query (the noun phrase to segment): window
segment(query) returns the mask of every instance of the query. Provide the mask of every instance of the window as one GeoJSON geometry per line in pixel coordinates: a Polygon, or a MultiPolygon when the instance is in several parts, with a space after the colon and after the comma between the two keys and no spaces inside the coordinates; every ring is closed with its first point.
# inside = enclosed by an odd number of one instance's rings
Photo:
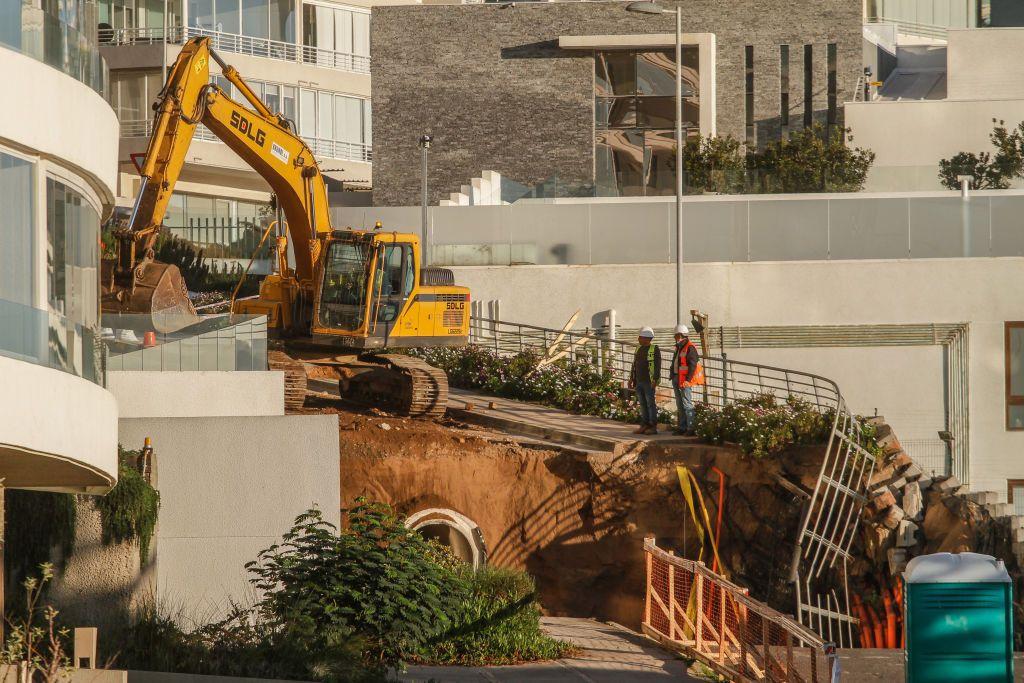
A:
{"type": "Polygon", "coordinates": [[[790,86],[789,63],[789,45],[780,45],[780,125],[784,136],[787,133],[789,125],[789,92],[790,86]]]}
{"type": "Polygon", "coordinates": [[[286,42],[295,42],[294,7],[291,0],[188,0],[189,22],[192,27],[208,30],[241,35],[261,39],[271,39],[286,42]]]}
{"type": "Polygon", "coordinates": [[[300,89],[299,114],[299,134],[305,137],[316,137],[316,92],[311,90],[300,89]]]}
{"type": "Polygon", "coordinates": [[[1024,480],[1016,479],[1011,479],[1007,481],[1007,502],[1014,506],[1014,515],[1024,515],[1024,480]]]}
{"type": "Polygon", "coordinates": [[[803,124],[805,128],[811,127],[813,123],[813,45],[804,45],[804,80],[803,97],[804,101],[803,124]]]}
{"type": "Polygon", "coordinates": [[[342,8],[308,3],[303,5],[303,39],[306,46],[348,54],[369,56],[369,13],[352,8],[342,8]]]}
{"type": "MultiPolygon", "coordinates": [[[[7,307],[8,302],[23,306],[31,306],[33,302],[34,258],[34,219],[35,215],[34,196],[34,164],[27,160],[0,151],[0,205],[3,209],[0,213],[0,277],[0,311],[7,307]]],[[[16,325],[0,325],[0,347],[9,348],[6,337],[8,333],[13,335],[16,325]]]]}
{"type": "Polygon", "coordinates": [[[1005,327],[1005,372],[1006,394],[1006,429],[1011,430],[1024,430],[1024,322],[1006,322],[1005,327]]]}
{"type": "MultiPolygon", "coordinates": [[[[672,49],[652,51],[599,51],[595,53],[595,183],[600,196],[621,196],[666,195],[675,193],[675,55],[672,49]]],[[[685,136],[696,135],[699,131],[699,54],[696,46],[684,46],[682,53],[683,97],[683,126],[685,136]]],[[[364,127],[369,128],[369,102],[364,105],[364,127]]],[[[363,140],[369,145],[370,135],[366,129],[363,140]]]]}
{"type": "Polygon", "coordinates": [[[754,120],[754,49],[752,45],[745,46],[745,55],[744,59],[745,67],[745,118],[746,142],[749,147],[756,147],[756,136],[754,120]]]}
{"type": "Polygon", "coordinates": [[[150,121],[153,115],[151,105],[155,100],[162,86],[160,71],[142,71],[126,70],[112,72],[110,76],[110,96],[111,104],[121,123],[150,121]]]}
{"type": "Polygon", "coordinates": [[[837,122],[837,47],[836,43],[829,43],[827,46],[827,127],[834,126],[837,122]]]}
{"type": "Polygon", "coordinates": [[[320,324],[325,327],[351,331],[359,329],[365,320],[366,300],[369,272],[370,245],[366,242],[335,242],[330,246],[324,267],[324,277],[318,314],[320,324]]]}
{"type": "MultiPolygon", "coordinates": [[[[50,317],[49,346],[50,363],[52,367],[70,367],[82,362],[71,357],[68,350],[75,348],[80,326],[93,329],[99,322],[99,241],[100,237],[99,214],[79,192],[57,179],[47,177],[46,186],[47,214],[47,298],[51,311],[64,319],[50,317]]],[[[86,376],[91,377],[95,369],[86,368],[86,376]]]]}

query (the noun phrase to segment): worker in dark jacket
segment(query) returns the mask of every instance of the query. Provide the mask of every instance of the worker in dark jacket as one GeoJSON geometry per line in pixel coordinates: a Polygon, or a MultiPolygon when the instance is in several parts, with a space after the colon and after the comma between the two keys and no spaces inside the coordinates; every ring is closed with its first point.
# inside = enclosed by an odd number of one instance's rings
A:
{"type": "Polygon", "coordinates": [[[659,348],[653,344],[654,333],[651,327],[643,327],[639,333],[638,341],[639,345],[635,354],[628,387],[636,391],[640,412],[640,427],[633,433],[640,434],[657,434],[658,411],[655,399],[655,390],[659,383],[661,372],[661,356],[659,348]]]}
{"type": "Polygon", "coordinates": [[[678,325],[675,330],[675,349],[671,366],[671,375],[675,396],[678,415],[678,426],[674,434],[681,435],[693,435],[695,412],[692,396],[692,387],[705,384],[704,371],[696,348],[689,338],[689,331],[686,325],[678,325]]]}

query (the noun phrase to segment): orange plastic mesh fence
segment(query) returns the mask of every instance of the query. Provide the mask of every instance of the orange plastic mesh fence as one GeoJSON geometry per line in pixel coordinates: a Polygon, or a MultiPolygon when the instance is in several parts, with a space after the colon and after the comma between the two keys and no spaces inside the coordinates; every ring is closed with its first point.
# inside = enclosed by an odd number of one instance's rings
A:
{"type": "Polygon", "coordinates": [[[746,591],[713,572],[701,563],[678,557],[657,547],[652,539],[647,539],[644,546],[647,569],[644,622],[644,632],[665,644],[695,656],[720,674],[736,680],[813,682],[830,680],[836,661],[833,647],[796,621],[749,597],[746,591]]]}

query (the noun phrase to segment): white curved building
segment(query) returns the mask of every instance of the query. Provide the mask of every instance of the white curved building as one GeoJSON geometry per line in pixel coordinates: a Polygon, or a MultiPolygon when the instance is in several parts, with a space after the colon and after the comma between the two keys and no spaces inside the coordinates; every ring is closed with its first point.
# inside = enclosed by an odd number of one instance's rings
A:
{"type": "Polygon", "coordinates": [[[115,483],[117,474],[117,407],[114,397],[105,388],[99,332],[99,302],[100,224],[113,207],[117,174],[118,124],[113,110],[106,100],[108,72],[90,35],[95,35],[95,8],[80,0],[65,0],[58,4],[36,0],[39,6],[0,0],[0,83],[7,103],[0,110],[0,379],[0,476],[5,487],[102,494],[115,483]]]}

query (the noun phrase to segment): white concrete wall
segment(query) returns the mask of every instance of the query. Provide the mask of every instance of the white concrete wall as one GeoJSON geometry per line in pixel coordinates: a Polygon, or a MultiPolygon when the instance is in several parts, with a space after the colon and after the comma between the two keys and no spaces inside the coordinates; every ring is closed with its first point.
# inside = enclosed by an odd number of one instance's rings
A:
{"type": "MultiPolygon", "coordinates": [[[[983,28],[950,30],[948,36],[948,98],[954,100],[985,99],[1024,99],[1024,28],[983,28]]],[[[1020,119],[1007,122],[1015,125],[1020,119]]]]}
{"type": "Polygon", "coordinates": [[[98,385],[74,375],[0,355],[0,376],[4,382],[0,394],[0,469],[9,487],[36,487],[53,490],[105,492],[117,479],[117,406],[113,395],[98,385]]]}
{"type": "Polygon", "coordinates": [[[985,99],[853,102],[845,103],[845,119],[852,132],[854,145],[872,150],[877,155],[865,185],[865,191],[908,191],[941,189],[938,174],[939,161],[963,151],[973,152],[994,151],[989,139],[993,119],[1002,120],[1011,128],[1024,119],[1024,95],[1016,97],[994,90],[985,99]]]}
{"type": "Polygon", "coordinates": [[[339,438],[336,415],[271,416],[267,417],[126,419],[120,421],[120,441],[127,446],[141,444],[146,436],[151,437],[156,456],[156,485],[161,494],[161,511],[156,537],[156,582],[157,598],[186,617],[203,623],[223,615],[229,600],[250,604],[253,596],[244,565],[288,531],[297,515],[314,506],[321,510],[325,519],[337,525],[340,520],[339,438]]]}
{"type": "Polygon", "coordinates": [[[118,371],[107,374],[107,387],[117,400],[120,418],[170,417],[284,416],[284,374],[278,371],[258,372],[230,372],[208,371],[182,372],[150,372],[118,371]]]}
{"type": "Polygon", "coordinates": [[[9,142],[31,153],[38,153],[58,161],[84,176],[105,205],[112,206],[116,184],[119,126],[114,112],[102,97],[86,85],[54,68],[0,45],[0,71],[2,75],[6,104],[0,108],[0,141],[9,142]]]}
{"type": "MultiPolygon", "coordinates": [[[[1004,413],[1004,321],[1024,320],[1024,258],[968,258],[873,261],[722,263],[687,264],[684,274],[685,307],[707,311],[713,325],[800,325],[969,322],[971,487],[1005,492],[1007,478],[1024,478],[1024,432],[1006,432],[1004,413]]],[[[474,301],[500,300],[501,319],[560,328],[578,308],[582,310],[578,326],[600,326],[608,309],[615,308],[622,327],[656,326],[668,327],[674,324],[675,270],[671,264],[650,265],[455,267],[456,282],[469,287],[474,301]]],[[[836,380],[855,411],[885,413],[899,430],[920,438],[927,437],[940,406],[943,368],[937,347],[898,347],[881,349],[738,350],[730,357],[812,371],[836,380]]]]}

